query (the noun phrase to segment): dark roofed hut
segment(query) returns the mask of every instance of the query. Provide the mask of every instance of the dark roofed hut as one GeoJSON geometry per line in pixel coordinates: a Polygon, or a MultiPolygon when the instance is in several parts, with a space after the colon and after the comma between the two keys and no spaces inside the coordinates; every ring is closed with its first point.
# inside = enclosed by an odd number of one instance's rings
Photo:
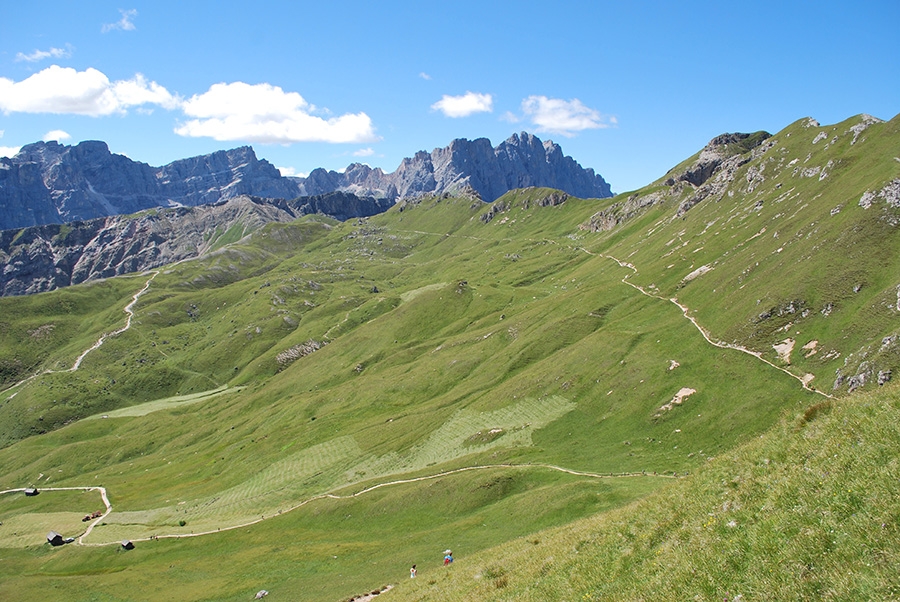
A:
{"type": "Polygon", "coordinates": [[[54,531],[50,531],[47,535],[47,541],[53,546],[60,546],[64,544],[64,539],[61,534],[54,531]]]}
{"type": "Polygon", "coordinates": [[[39,494],[39,491],[35,488],[31,487],[33,488],[25,488],[24,492],[26,496],[35,496],[39,494]]]}
{"type": "Polygon", "coordinates": [[[128,550],[134,549],[134,545],[132,541],[128,540],[123,540],[121,543],[123,549],[128,550]]]}

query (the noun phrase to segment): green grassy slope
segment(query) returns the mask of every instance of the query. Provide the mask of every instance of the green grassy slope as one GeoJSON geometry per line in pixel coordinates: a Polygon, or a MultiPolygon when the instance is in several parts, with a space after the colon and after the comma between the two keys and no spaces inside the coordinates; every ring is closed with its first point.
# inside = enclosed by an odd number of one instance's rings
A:
{"type": "MultiPolygon", "coordinates": [[[[625,505],[673,482],[670,477],[720,465],[722,457],[826,398],[801,385],[845,395],[850,379],[865,390],[899,366],[892,336],[897,331],[896,208],[877,194],[900,176],[898,120],[859,127],[859,118],[823,128],[800,121],[775,136],[720,148],[722,168],[699,186],[677,178],[708,155],[692,157],[654,184],[628,197],[586,202],[548,189],[515,190],[489,206],[465,197],[422,199],[369,219],[338,223],[313,217],[263,228],[241,244],[159,271],[136,306],[132,327],[89,353],[78,371],[47,373],[0,393],[0,488],[104,485],[114,508],[85,541],[91,545],[138,539],[136,551],[116,553],[116,546],[47,548],[40,543],[54,513],[46,509],[21,522],[22,508],[0,495],[0,542],[6,542],[0,580],[20,592],[62,587],[86,598],[132,599],[139,583],[162,582],[181,599],[240,599],[264,587],[293,599],[337,599],[398,579],[412,563],[451,547],[466,554],[519,554],[518,548],[487,552],[501,543],[575,521],[625,505]],[[868,190],[875,198],[866,210],[857,202],[868,190]],[[214,534],[181,540],[170,537],[206,531],[214,534]],[[675,298],[707,333],[685,318],[675,298]]],[[[53,355],[32,354],[27,371],[67,366],[102,333],[122,326],[122,308],[150,275],[8,301],[9,333],[57,323],[53,355]],[[51,308],[80,297],[85,329],[62,332],[66,316],[51,308]]],[[[666,501],[691,487],[693,476],[658,493],[666,501]]],[[[19,353],[11,336],[0,350],[7,364],[19,353]]]]}
{"type": "Polygon", "coordinates": [[[891,600],[900,596],[900,576],[898,569],[900,473],[896,456],[900,445],[900,389],[894,386],[882,391],[861,394],[796,416],[789,416],[762,437],[718,457],[692,476],[629,506],[521,538],[496,548],[458,559],[449,570],[430,562],[415,582],[403,581],[383,599],[401,602],[416,600],[556,600],[579,601],[671,599],[726,600],[891,600]]]}

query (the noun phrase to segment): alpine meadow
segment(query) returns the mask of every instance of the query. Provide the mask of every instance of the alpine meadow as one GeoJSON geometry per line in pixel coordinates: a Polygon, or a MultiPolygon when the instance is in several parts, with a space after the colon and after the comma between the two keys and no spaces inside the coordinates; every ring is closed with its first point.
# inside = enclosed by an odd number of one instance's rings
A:
{"type": "Polygon", "coordinates": [[[230,224],[203,255],[152,269],[0,301],[0,600],[248,600],[265,590],[271,600],[501,601],[702,600],[887,600],[900,598],[900,388],[900,252],[900,115],[888,121],[860,115],[829,126],[804,117],[778,133],[723,134],[645,187],[604,199],[582,199],[552,188],[519,187],[488,203],[464,190],[401,199],[384,213],[339,221],[317,213],[278,223],[230,224]],[[50,531],[73,541],[50,546],[50,531]],[[453,550],[454,563],[442,567],[443,550],[453,550]]]}

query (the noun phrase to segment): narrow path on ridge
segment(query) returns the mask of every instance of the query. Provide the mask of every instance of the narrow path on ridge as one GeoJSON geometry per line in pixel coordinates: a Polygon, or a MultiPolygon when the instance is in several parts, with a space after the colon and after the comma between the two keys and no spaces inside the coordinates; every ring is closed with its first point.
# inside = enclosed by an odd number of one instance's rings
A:
{"type": "MultiPolygon", "coordinates": [[[[670,302],[680,309],[684,317],[691,322],[709,344],[719,348],[736,350],[752,356],[773,368],[782,372],[797,380],[804,389],[830,399],[835,399],[832,395],[810,386],[811,381],[799,376],[763,357],[761,353],[742,346],[723,342],[712,339],[710,334],[698,321],[694,316],[690,315],[690,308],[681,303],[674,297],[668,298],[649,292],[639,285],[633,283],[628,280],[629,276],[625,276],[621,281],[646,296],[661,300],[670,302]]],[[[637,269],[633,264],[620,260],[614,256],[600,253],[595,253],[583,247],[572,247],[589,255],[615,261],[619,266],[632,270],[632,275],[638,273],[637,269]]],[[[478,240],[489,240],[484,238],[448,233],[438,233],[413,230],[399,230],[397,231],[426,235],[457,237],[478,240]]],[[[560,244],[551,239],[541,239],[552,244],[560,244]]],[[[524,239],[532,241],[537,239],[524,239]]]]}

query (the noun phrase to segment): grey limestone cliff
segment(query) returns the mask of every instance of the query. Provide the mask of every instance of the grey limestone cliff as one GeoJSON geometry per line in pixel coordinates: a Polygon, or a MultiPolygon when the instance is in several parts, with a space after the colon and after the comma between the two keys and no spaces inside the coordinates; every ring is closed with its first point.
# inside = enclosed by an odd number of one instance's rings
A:
{"type": "Polygon", "coordinates": [[[158,168],[110,152],[105,142],[86,141],[74,146],[67,146],[52,142],[40,142],[24,146],[14,158],[0,158],[0,230],[52,223],[62,223],[135,212],[154,207],[203,205],[245,194],[253,196],[291,199],[301,195],[296,182],[281,176],[276,168],[264,160],[258,160],[252,148],[244,147],[177,161],[158,168]]]}
{"type": "Polygon", "coordinates": [[[582,198],[604,198],[612,196],[610,187],[602,177],[591,169],[582,168],[574,159],[563,154],[561,147],[551,141],[542,141],[536,136],[524,132],[512,136],[494,148],[486,137],[473,140],[455,139],[447,147],[435,149],[430,153],[421,150],[412,157],[404,159],[394,172],[388,173],[359,164],[352,164],[342,173],[317,169],[306,178],[299,180],[301,188],[306,194],[319,194],[334,190],[345,190],[355,193],[389,198],[395,200],[423,195],[473,191],[485,201],[491,202],[510,190],[532,186],[555,188],[582,198]]]}

